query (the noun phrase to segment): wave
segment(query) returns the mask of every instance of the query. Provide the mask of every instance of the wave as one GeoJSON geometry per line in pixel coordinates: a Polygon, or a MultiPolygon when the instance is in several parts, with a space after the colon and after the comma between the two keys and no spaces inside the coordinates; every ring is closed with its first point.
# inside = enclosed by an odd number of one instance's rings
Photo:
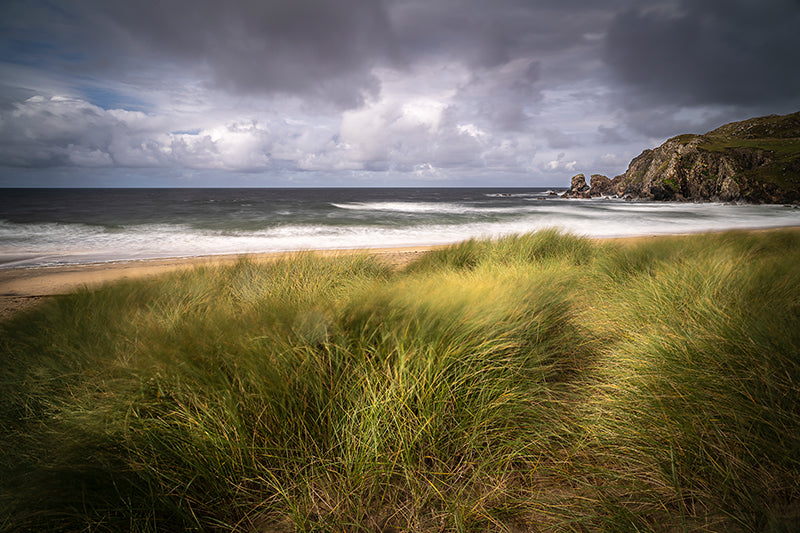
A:
{"type": "Polygon", "coordinates": [[[336,203],[336,209],[400,212],[410,215],[399,221],[388,216],[348,219],[341,223],[331,223],[325,218],[310,220],[288,217],[286,224],[245,228],[241,226],[205,228],[179,223],[100,226],[77,223],[16,223],[0,220],[0,267],[95,262],[207,255],[286,251],[309,249],[337,249],[449,244],[471,238],[492,238],[553,228],[588,237],[614,237],[665,234],[680,234],[741,228],[765,228],[800,224],[800,211],[779,206],[740,206],[717,204],[670,204],[650,202],[540,202],[508,208],[472,206],[457,203],[413,202],[388,202],[336,203]],[[466,215],[461,217],[430,218],[426,214],[448,212],[466,215]],[[504,209],[511,216],[487,217],[479,215],[504,209]]]}
{"type": "Polygon", "coordinates": [[[508,207],[503,207],[436,202],[352,202],[348,203],[331,203],[330,205],[338,209],[351,211],[393,213],[413,214],[450,215],[491,214],[514,214],[530,212],[533,208],[527,205],[508,207]]]}
{"type": "Polygon", "coordinates": [[[553,199],[567,191],[564,190],[555,190],[549,189],[541,192],[511,193],[487,193],[483,196],[491,198],[512,198],[535,199],[553,199]]]}
{"type": "Polygon", "coordinates": [[[462,213],[469,209],[466,205],[451,203],[423,202],[352,202],[350,203],[331,203],[330,205],[339,209],[361,211],[374,211],[391,212],[414,213],[462,213]]]}

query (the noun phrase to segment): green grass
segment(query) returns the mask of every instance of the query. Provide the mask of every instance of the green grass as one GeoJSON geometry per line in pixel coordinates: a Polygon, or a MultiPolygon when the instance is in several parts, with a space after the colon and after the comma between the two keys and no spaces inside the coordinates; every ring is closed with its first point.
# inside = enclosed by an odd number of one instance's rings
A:
{"type": "Polygon", "coordinates": [[[678,184],[675,180],[671,179],[663,179],[662,181],[663,185],[667,186],[674,191],[679,192],[681,190],[678,184]]]}
{"type": "Polygon", "coordinates": [[[746,149],[757,149],[772,152],[780,156],[796,156],[800,150],[800,140],[797,138],[789,138],[771,139],[767,138],[745,139],[718,137],[707,135],[698,147],[706,151],[723,152],[727,150],[739,148],[746,149]]]}
{"type": "Polygon", "coordinates": [[[682,134],[669,139],[669,141],[679,142],[681,145],[685,145],[693,140],[699,136],[695,134],[682,134]]]}
{"type": "Polygon", "coordinates": [[[768,164],[745,171],[744,174],[749,177],[765,183],[772,183],[788,190],[797,190],[800,185],[800,174],[798,174],[800,167],[800,138],[741,138],[707,135],[703,136],[704,141],[697,147],[702,150],[720,153],[738,151],[766,151],[772,161],[768,164]]]}
{"type": "Polygon", "coordinates": [[[365,256],[325,259],[309,254],[264,265],[244,260],[231,267],[207,267],[149,280],[123,282],[58,298],[0,325],[0,531],[121,531],[793,531],[800,515],[800,232],[734,233],[658,239],[637,244],[599,243],[550,231],[489,241],[473,240],[429,253],[398,273],[365,256]]]}

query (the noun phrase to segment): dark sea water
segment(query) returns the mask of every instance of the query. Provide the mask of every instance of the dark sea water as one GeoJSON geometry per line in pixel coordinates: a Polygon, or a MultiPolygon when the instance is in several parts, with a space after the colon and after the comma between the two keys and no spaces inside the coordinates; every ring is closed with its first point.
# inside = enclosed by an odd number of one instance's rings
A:
{"type": "Polygon", "coordinates": [[[453,243],[472,237],[492,237],[556,227],[582,236],[607,237],[659,234],[677,234],[737,228],[763,228],[800,224],[800,210],[789,207],[744,205],[643,202],[627,202],[615,199],[564,200],[541,188],[516,189],[400,188],[363,189],[0,189],[0,267],[31,266],[235,253],[319,249],[404,246],[453,243]]]}

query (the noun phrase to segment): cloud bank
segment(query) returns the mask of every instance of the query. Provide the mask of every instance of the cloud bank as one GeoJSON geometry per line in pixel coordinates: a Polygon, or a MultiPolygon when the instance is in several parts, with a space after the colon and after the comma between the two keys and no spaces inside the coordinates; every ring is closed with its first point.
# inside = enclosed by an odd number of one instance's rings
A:
{"type": "Polygon", "coordinates": [[[794,0],[769,0],[758,4],[745,0],[658,0],[593,2],[441,0],[237,0],[222,4],[208,0],[177,0],[166,2],[6,0],[0,12],[0,185],[46,184],[54,168],[63,174],[94,168],[100,184],[118,184],[125,168],[164,176],[163,185],[185,170],[249,174],[250,183],[262,185],[301,184],[467,184],[548,185],[564,183],[572,171],[621,173],[630,158],[667,137],[687,131],[703,132],[726,122],[760,114],[793,112],[800,108],[800,5],[794,0]]]}

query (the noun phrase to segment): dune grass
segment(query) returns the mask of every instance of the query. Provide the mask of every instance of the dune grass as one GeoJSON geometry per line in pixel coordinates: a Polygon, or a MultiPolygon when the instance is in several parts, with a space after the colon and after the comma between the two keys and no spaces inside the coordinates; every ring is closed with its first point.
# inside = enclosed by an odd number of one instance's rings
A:
{"type": "Polygon", "coordinates": [[[492,241],[469,241],[429,253],[397,273],[366,256],[321,259],[311,254],[263,265],[243,260],[231,267],[204,267],[151,280],[127,281],[62,297],[0,325],[0,530],[141,531],[794,531],[800,516],[800,232],[781,231],[666,238],[634,244],[599,243],[548,231],[492,241]]]}

